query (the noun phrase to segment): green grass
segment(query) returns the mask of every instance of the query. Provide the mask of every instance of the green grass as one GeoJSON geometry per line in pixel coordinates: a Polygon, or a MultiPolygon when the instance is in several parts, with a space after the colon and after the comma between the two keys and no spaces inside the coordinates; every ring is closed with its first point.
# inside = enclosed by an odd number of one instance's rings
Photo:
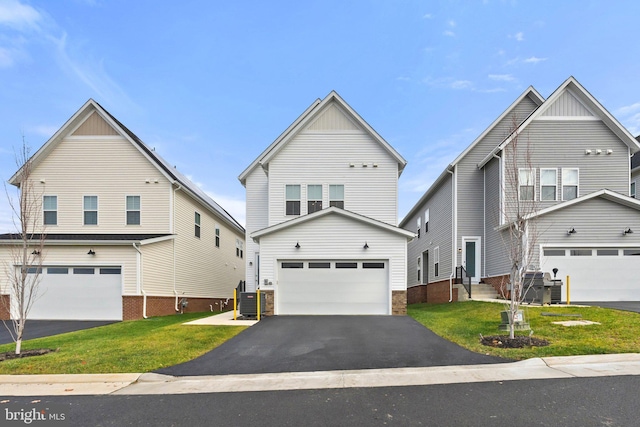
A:
{"type": "MultiPolygon", "coordinates": [[[[0,374],[62,374],[147,372],[188,361],[205,353],[223,343],[246,328],[246,326],[204,326],[182,325],[184,322],[207,316],[211,313],[192,313],[188,314],[158,317],[141,320],[121,322],[105,326],[49,337],[24,341],[22,349],[54,348],[59,350],[45,355],[0,361],[0,374]]],[[[0,345],[0,352],[15,351],[15,344],[0,345]]],[[[27,321],[26,328],[30,327],[27,321]]]]}
{"type": "MultiPolygon", "coordinates": [[[[551,342],[549,346],[518,349],[503,349],[480,345],[479,336],[504,335],[509,333],[497,330],[501,321],[500,312],[506,308],[503,304],[470,301],[458,303],[433,305],[429,304],[417,304],[408,306],[408,314],[437,334],[474,352],[518,360],[536,357],[640,352],[640,314],[596,307],[548,307],[521,306],[527,320],[534,332],[533,337],[545,339],[551,342]],[[577,326],[568,327],[551,323],[566,320],[588,320],[601,323],[601,325],[577,326]],[[541,313],[580,314],[581,317],[560,317],[542,316],[541,313]]],[[[516,333],[527,335],[529,331],[516,333]]]]}

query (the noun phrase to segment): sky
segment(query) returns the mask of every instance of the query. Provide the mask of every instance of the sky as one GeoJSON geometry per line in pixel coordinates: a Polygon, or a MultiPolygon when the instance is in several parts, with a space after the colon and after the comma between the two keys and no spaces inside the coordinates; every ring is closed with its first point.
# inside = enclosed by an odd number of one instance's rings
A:
{"type": "MultiPolygon", "coordinates": [[[[443,170],[530,85],[546,98],[572,75],[634,135],[640,134],[640,52],[637,32],[640,4],[637,0],[521,1],[353,0],[291,1],[31,0],[0,0],[0,177],[5,183],[17,169],[14,154],[25,140],[34,153],[90,98],[94,99],[145,142],[210,195],[240,222],[245,222],[245,190],[236,177],[313,102],[334,90],[409,162],[399,180],[398,220],[402,219],[443,170]]],[[[5,192],[0,196],[0,233],[14,231],[5,192]]]]}

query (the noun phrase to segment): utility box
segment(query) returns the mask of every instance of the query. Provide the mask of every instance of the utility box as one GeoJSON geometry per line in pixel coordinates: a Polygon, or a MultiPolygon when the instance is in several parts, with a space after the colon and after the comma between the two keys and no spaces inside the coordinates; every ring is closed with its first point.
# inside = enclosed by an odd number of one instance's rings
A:
{"type": "MultiPolygon", "coordinates": [[[[257,317],[258,311],[257,304],[258,300],[257,292],[240,292],[240,306],[239,310],[241,315],[244,317],[257,317]]],[[[260,296],[260,310],[261,316],[265,311],[265,295],[263,292],[260,296]]]]}

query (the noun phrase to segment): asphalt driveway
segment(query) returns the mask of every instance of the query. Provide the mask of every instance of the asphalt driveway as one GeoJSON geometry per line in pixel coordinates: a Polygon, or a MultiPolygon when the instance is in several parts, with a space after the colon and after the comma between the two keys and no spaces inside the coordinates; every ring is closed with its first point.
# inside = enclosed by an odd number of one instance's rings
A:
{"type": "Polygon", "coordinates": [[[438,336],[408,316],[275,316],[264,319],[208,353],[191,361],[156,371],[163,374],[178,376],[243,374],[367,369],[405,367],[419,367],[499,363],[507,360],[471,352],[438,336]]]}
{"type": "Polygon", "coordinates": [[[619,310],[635,312],[640,313],[640,301],[611,301],[609,302],[579,302],[571,303],[578,305],[598,306],[598,307],[615,309],[619,310]]]}
{"type": "MultiPolygon", "coordinates": [[[[38,338],[66,333],[105,325],[115,323],[115,321],[75,321],[53,320],[28,320],[25,325],[23,340],[38,338]]],[[[8,330],[0,320],[0,344],[5,344],[13,342],[8,330]]],[[[13,330],[11,321],[6,321],[7,326],[13,330]]]]}

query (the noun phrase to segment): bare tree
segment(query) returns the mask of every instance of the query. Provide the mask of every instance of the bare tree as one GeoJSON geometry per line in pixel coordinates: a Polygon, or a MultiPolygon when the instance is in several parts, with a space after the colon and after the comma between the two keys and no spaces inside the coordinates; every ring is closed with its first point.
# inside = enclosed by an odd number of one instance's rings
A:
{"type": "MultiPolygon", "coordinates": [[[[532,149],[529,139],[519,133],[517,118],[513,115],[509,134],[510,141],[503,150],[504,172],[503,204],[501,208],[504,222],[506,229],[503,233],[503,238],[510,264],[510,272],[509,277],[510,289],[508,301],[506,305],[509,321],[509,337],[513,339],[515,335],[516,322],[520,320],[518,314],[526,293],[533,283],[533,278],[527,278],[525,273],[532,268],[537,243],[539,235],[533,215],[538,209],[536,201],[536,183],[535,169],[532,163],[532,149]]],[[[506,287],[502,286],[503,293],[506,287]]]]}
{"type": "Polygon", "coordinates": [[[10,297],[2,299],[6,309],[10,314],[11,322],[2,321],[16,344],[15,354],[20,354],[22,341],[28,314],[37,298],[44,256],[44,245],[46,237],[44,227],[44,222],[40,217],[42,213],[42,194],[36,189],[32,177],[32,161],[29,147],[24,138],[19,152],[15,156],[16,164],[19,168],[15,178],[15,183],[17,187],[17,194],[12,197],[5,183],[5,190],[13,215],[13,223],[16,233],[11,234],[12,241],[9,247],[9,260],[4,262],[4,268],[6,288],[3,293],[8,293],[10,297]]]}

